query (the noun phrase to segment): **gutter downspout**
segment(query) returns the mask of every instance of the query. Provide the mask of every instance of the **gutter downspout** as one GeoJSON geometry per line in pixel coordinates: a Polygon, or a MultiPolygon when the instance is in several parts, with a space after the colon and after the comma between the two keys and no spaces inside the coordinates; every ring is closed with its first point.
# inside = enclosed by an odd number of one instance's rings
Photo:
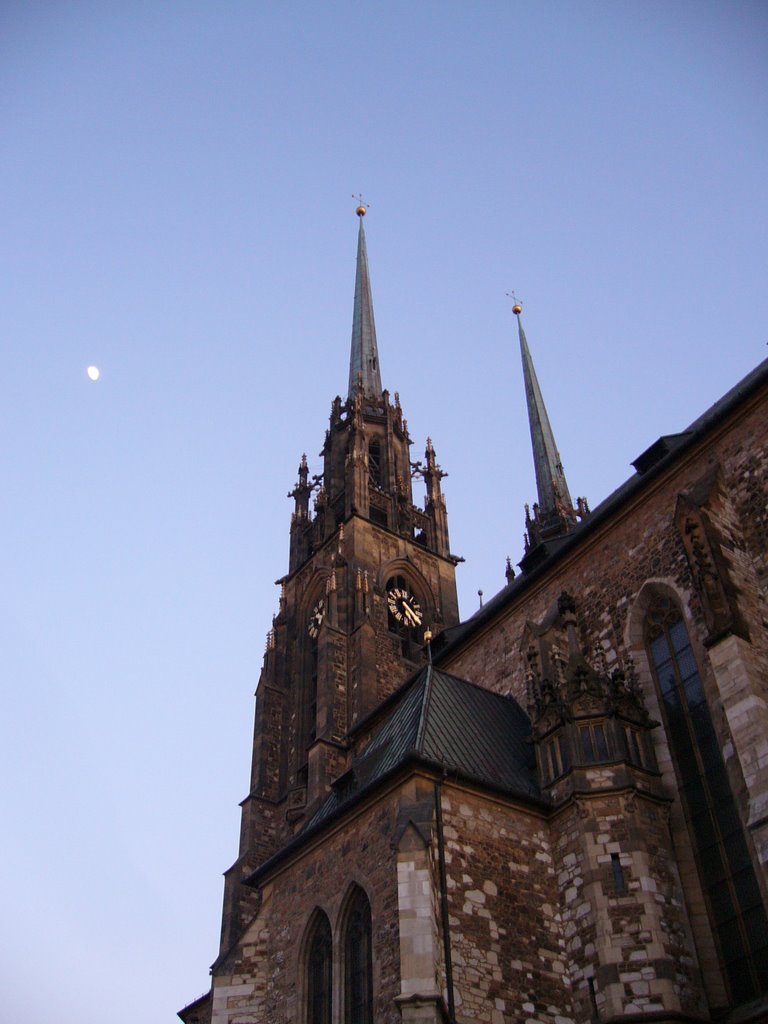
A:
{"type": "Polygon", "coordinates": [[[442,783],[437,782],[434,788],[437,834],[442,926],[443,935],[446,981],[449,1017],[451,1024],[455,1024],[455,1009],[449,917],[446,870],[442,812],[442,783]]]}

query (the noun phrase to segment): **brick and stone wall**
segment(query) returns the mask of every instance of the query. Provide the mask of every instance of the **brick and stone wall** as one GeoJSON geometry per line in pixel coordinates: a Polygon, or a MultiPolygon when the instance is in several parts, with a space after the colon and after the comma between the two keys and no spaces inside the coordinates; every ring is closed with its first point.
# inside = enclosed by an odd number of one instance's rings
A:
{"type": "Polygon", "coordinates": [[[573,1018],[555,863],[551,851],[549,826],[542,817],[515,806],[445,784],[442,795],[450,934],[457,1021],[503,1024],[508,1021],[529,1021],[536,1024],[568,1024],[573,1018]]]}
{"type": "MultiPolygon", "coordinates": [[[[758,863],[765,865],[768,854],[768,713],[765,666],[768,653],[768,618],[765,614],[768,578],[768,450],[764,444],[768,426],[768,402],[762,395],[639,494],[531,585],[519,587],[493,621],[440,663],[442,668],[527,704],[524,647],[526,623],[542,621],[564,590],[576,599],[580,641],[586,656],[598,641],[608,669],[634,661],[651,718],[663,720],[644,643],[643,615],[654,595],[669,595],[683,612],[736,800],[758,863]],[[709,563],[697,564],[680,533],[680,498],[699,509],[709,563]],[[720,602],[714,613],[706,583],[720,602]]],[[[602,1012],[644,1012],[677,999],[682,1013],[701,1011],[701,974],[709,1006],[723,1006],[727,999],[677,789],[677,780],[663,726],[652,733],[664,791],[672,802],[669,818],[674,845],[663,844],[666,829],[658,825],[661,855],[649,859],[643,870],[657,869],[652,899],[665,908],[645,951],[629,948],[639,935],[649,933],[649,897],[640,886],[631,890],[640,919],[630,920],[629,908],[608,907],[597,886],[586,915],[607,916],[606,948],[612,945],[614,964],[596,973],[591,985],[602,1012]],[[667,963],[655,977],[650,961],[667,963]],[[637,962],[624,959],[626,945],[637,962]]],[[[591,951],[573,959],[574,994],[583,1009],[591,961],[599,963],[591,951]]],[[[566,848],[553,820],[552,842],[556,873],[567,875],[566,848]]],[[[595,874],[599,854],[587,844],[572,869],[595,874]]],[[[612,838],[631,871],[636,869],[639,852],[612,838]]],[[[765,867],[759,880],[766,889],[765,867]]]]}
{"type": "Polygon", "coordinates": [[[344,827],[325,836],[320,844],[313,845],[264,884],[261,910],[234,949],[214,971],[213,1024],[292,1024],[302,1018],[299,1012],[303,974],[301,957],[303,940],[314,909],[319,908],[328,915],[334,938],[334,980],[338,992],[340,965],[340,927],[345,901],[353,884],[360,885],[370,900],[373,924],[375,1020],[384,1024],[395,1024],[401,1019],[394,1000],[400,993],[397,867],[393,846],[399,804],[391,797],[385,797],[344,822],[344,827]]]}

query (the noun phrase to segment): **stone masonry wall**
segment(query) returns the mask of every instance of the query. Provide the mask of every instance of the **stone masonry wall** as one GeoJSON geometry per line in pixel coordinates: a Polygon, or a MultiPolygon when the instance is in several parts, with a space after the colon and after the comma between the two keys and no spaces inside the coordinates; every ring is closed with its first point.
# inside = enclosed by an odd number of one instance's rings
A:
{"type": "Polygon", "coordinates": [[[442,799],[449,913],[457,1021],[502,1024],[515,1020],[537,1024],[568,1024],[572,1019],[570,979],[567,974],[556,875],[549,840],[549,828],[539,816],[445,784],[442,799]]]}
{"type": "MultiPolygon", "coordinates": [[[[702,990],[697,968],[690,954],[690,936],[668,830],[666,805],[625,793],[583,796],[565,806],[552,822],[552,849],[557,872],[565,945],[578,1020],[588,1020],[595,1006],[607,1018],[618,1014],[676,1012],[697,1014],[702,1011],[702,990]]],[[[599,775],[610,773],[610,768],[594,770],[592,782],[600,784],[599,775]]]]}
{"type": "Polygon", "coordinates": [[[326,912],[333,930],[335,991],[339,991],[340,963],[340,924],[347,896],[353,883],[360,885],[370,900],[373,924],[375,1019],[378,1024],[397,1024],[400,1018],[393,999],[399,994],[399,968],[397,867],[393,844],[398,811],[397,800],[389,796],[346,821],[344,827],[311,848],[264,887],[264,899],[261,912],[242,937],[235,950],[214,973],[214,1003],[213,1024],[292,1024],[301,1019],[299,1012],[303,974],[301,959],[302,940],[315,907],[326,912]]]}

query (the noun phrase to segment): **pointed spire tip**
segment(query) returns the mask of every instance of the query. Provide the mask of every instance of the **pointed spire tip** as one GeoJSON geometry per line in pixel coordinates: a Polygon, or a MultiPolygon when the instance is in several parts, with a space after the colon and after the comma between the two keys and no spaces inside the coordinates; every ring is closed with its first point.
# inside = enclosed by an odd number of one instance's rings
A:
{"type": "Polygon", "coordinates": [[[350,363],[348,399],[352,401],[362,385],[362,392],[370,398],[381,399],[382,389],[378,355],[366,242],[362,219],[368,208],[362,203],[362,196],[357,196],[358,203],[357,214],[360,220],[358,240],[350,363]]]}

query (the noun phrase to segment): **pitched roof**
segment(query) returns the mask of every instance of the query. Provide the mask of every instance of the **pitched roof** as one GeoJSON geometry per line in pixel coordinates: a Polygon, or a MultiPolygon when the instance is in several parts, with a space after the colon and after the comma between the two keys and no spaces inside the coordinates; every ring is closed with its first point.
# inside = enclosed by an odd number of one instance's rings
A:
{"type": "Polygon", "coordinates": [[[360,755],[354,758],[350,770],[336,782],[330,795],[306,824],[304,831],[312,830],[408,762],[417,761],[439,768],[459,777],[529,800],[543,800],[535,775],[535,755],[528,740],[531,730],[530,720],[514,699],[496,694],[430,666],[417,674],[386,706],[385,712],[373,726],[374,736],[360,755]]]}

